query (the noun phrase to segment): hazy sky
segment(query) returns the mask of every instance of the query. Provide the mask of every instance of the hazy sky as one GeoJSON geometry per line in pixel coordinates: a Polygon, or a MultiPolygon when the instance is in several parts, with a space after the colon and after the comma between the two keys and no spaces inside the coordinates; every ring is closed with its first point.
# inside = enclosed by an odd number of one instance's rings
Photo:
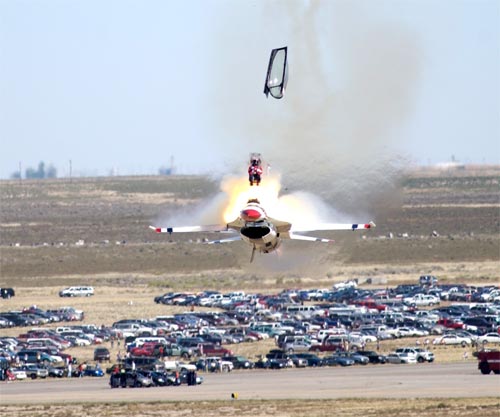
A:
{"type": "Polygon", "coordinates": [[[378,151],[422,164],[449,161],[452,155],[466,163],[500,163],[500,0],[367,0],[363,1],[235,0],[112,0],[0,0],[0,178],[8,178],[22,162],[23,170],[42,160],[55,165],[60,176],[67,175],[71,159],[74,175],[104,175],[114,169],[118,174],[155,174],[160,166],[169,164],[172,155],[178,173],[224,172],[245,163],[250,151],[259,151],[279,165],[305,154],[312,159],[317,152],[335,163],[336,158],[352,162],[358,153],[380,158],[378,151]],[[283,100],[266,99],[262,90],[270,49],[289,45],[290,72],[287,93],[283,100]]]}

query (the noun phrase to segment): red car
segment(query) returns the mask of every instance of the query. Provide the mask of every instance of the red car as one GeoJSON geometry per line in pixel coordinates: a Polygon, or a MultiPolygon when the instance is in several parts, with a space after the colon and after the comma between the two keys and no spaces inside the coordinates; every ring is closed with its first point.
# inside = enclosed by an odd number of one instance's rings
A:
{"type": "Polygon", "coordinates": [[[202,343],[204,344],[200,344],[200,352],[202,355],[211,356],[220,356],[218,357],[227,356],[231,356],[235,353],[229,349],[227,349],[219,345],[212,344],[206,343],[202,343]]]}
{"type": "Polygon", "coordinates": [[[444,318],[437,321],[437,324],[443,326],[447,328],[456,329],[462,329],[464,328],[464,324],[461,322],[450,319],[444,318]]]}
{"type": "Polygon", "coordinates": [[[135,347],[130,350],[131,355],[136,356],[151,356],[149,357],[155,356],[159,354],[158,345],[157,343],[145,343],[141,346],[135,347]]]}
{"type": "Polygon", "coordinates": [[[383,304],[376,303],[375,301],[371,300],[358,300],[360,301],[355,301],[354,304],[366,307],[366,308],[381,311],[385,311],[387,308],[387,306],[383,304]]]}
{"type": "Polygon", "coordinates": [[[342,338],[334,337],[328,337],[330,338],[325,338],[321,344],[317,345],[313,345],[309,350],[313,352],[332,352],[340,350],[340,351],[344,350],[344,348],[345,344],[343,339],[342,338]]]}

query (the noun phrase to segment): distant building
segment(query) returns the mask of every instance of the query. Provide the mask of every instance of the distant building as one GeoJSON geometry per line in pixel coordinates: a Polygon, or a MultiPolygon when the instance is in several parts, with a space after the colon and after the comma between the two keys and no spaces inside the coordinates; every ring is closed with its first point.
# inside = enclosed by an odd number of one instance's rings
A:
{"type": "Polygon", "coordinates": [[[444,170],[464,170],[466,169],[466,165],[456,160],[454,155],[451,156],[451,161],[447,162],[438,163],[436,164],[436,168],[444,170]]]}

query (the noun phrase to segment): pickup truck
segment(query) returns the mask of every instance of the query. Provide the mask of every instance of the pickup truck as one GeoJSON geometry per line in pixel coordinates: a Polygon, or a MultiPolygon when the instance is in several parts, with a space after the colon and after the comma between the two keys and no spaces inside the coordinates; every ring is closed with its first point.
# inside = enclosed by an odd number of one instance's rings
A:
{"type": "Polygon", "coordinates": [[[208,356],[215,356],[219,357],[226,356],[233,356],[234,352],[219,345],[218,345],[207,343],[202,343],[199,348],[200,354],[208,356]]]}
{"type": "Polygon", "coordinates": [[[165,356],[169,357],[178,356],[186,359],[190,358],[196,354],[195,350],[189,347],[185,347],[177,345],[178,344],[165,345],[158,343],[148,343],[148,342],[139,347],[135,347],[130,350],[131,354],[135,356],[139,356],[158,357],[165,356]]]}
{"type": "Polygon", "coordinates": [[[421,294],[417,294],[411,297],[407,297],[403,299],[403,303],[411,307],[422,306],[430,306],[439,305],[441,300],[437,297],[432,295],[421,294]]]}

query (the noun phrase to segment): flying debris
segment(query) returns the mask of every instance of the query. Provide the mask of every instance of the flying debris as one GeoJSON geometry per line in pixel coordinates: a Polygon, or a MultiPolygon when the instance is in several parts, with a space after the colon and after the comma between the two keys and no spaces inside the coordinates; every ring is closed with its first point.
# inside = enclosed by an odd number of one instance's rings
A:
{"type": "Polygon", "coordinates": [[[252,262],[256,251],[263,253],[270,253],[276,250],[280,245],[283,239],[290,239],[310,241],[326,243],[333,242],[333,240],[302,235],[298,233],[312,231],[341,230],[365,230],[375,227],[374,222],[359,224],[351,224],[319,223],[314,225],[310,225],[307,229],[298,228],[294,228],[291,223],[270,218],[257,199],[250,199],[234,221],[223,225],[190,226],[184,227],[166,227],[166,228],[150,226],[151,229],[158,233],[214,232],[231,232],[238,233],[238,235],[222,239],[206,242],[210,244],[234,242],[232,241],[242,240],[248,243],[252,248],[250,262],[252,262]]]}
{"type": "Polygon", "coordinates": [[[281,48],[273,49],[271,52],[266,78],[264,90],[264,94],[268,97],[269,94],[276,99],[280,99],[284,96],[288,78],[287,48],[286,46],[281,48]]]}

